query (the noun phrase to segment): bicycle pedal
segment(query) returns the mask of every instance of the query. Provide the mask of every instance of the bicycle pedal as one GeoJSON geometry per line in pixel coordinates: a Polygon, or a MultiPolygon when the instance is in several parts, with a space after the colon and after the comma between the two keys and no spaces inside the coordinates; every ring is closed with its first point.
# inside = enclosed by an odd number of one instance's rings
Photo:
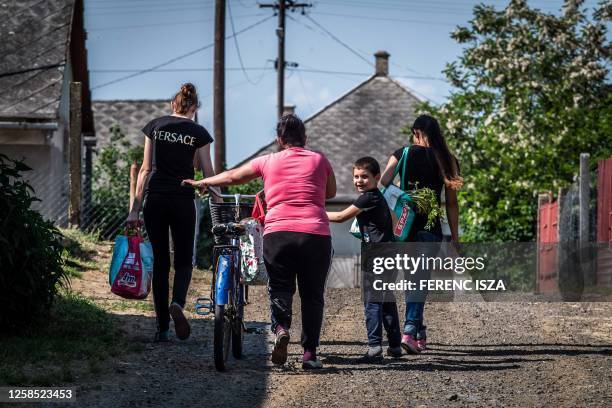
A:
{"type": "Polygon", "coordinates": [[[212,300],[209,298],[203,297],[196,299],[195,306],[195,312],[196,314],[205,316],[210,314],[213,313],[214,308],[212,300]]]}

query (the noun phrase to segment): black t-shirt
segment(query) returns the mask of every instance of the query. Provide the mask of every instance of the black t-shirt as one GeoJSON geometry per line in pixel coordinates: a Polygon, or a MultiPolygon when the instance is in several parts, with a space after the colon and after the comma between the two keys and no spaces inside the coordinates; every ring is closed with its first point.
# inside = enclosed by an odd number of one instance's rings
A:
{"type": "Polygon", "coordinates": [[[362,237],[363,242],[390,242],[393,238],[392,221],[389,209],[382,193],[377,189],[364,192],[352,204],[363,211],[356,216],[362,237]]]}
{"type": "Polygon", "coordinates": [[[145,135],[153,141],[153,170],[147,186],[146,195],[153,195],[195,198],[193,187],[181,186],[182,179],[194,179],[194,156],[197,149],[212,142],[212,138],[205,128],[190,119],[173,116],[165,116],[150,121],[142,130],[145,135]]]}
{"type": "MultiPolygon", "coordinates": [[[[438,165],[432,148],[415,145],[411,145],[409,149],[406,167],[406,174],[405,181],[407,185],[403,187],[407,190],[418,188],[430,188],[435,192],[437,199],[439,205],[441,202],[441,192],[444,185],[443,177],[438,165]]],[[[427,222],[427,217],[416,213],[408,239],[409,241],[413,241],[418,231],[423,231],[427,222]]],[[[429,232],[442,236],[440,220],[438,218],[429,232]]],[[[394,152],[393,155],[399,162],[402,156],[404,148],[402,147],[394,152]]],[[[399,170],[400,177],[403,177],[403,164],[399,170]]]]}

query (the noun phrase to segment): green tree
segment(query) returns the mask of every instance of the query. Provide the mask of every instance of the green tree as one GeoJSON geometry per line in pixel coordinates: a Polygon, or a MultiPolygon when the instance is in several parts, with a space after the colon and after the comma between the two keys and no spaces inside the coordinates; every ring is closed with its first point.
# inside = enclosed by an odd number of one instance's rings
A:
{"type": "Polygon", "coordinates": [[[512,0],[504,10],[496,10],[493,6],[477,5],[468,27],[458,27],[450,36],[465,48],[458,60],[447,65],[445,73],[454,88],[448,102],[439,107],[425,106],[427,110],[439,118],[451,145],[457,153],[466,184],[459,194],[465,241],[533,241],[535,229],[536,192],[554,190],[570,183],[578,169],[580,152],[589,152],[593,160],[612,154],[612,106],[606,66],[610,57],[604,22],[609,21],[612,14],[612,5],[609,1],[601,3],[595,13],[589,17],[578,0],[566,0],[560,15],[549,14],[528,6],[524,0],[512,0]]]}

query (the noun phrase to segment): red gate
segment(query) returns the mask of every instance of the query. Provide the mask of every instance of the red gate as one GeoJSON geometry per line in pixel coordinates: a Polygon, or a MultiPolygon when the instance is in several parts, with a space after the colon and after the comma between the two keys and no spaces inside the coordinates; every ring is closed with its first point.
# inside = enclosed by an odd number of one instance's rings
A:
{"type": "Polygon", "coordinates": [[[539,250],[538,259],[538,268],[537,291],[541,293],[557,292],[558,288],[557,256],[558,252],[558,216],[559,212],[558,201],[550,203],[542,204],[539,209],[539,223],[538,246],[539,250]]]}
{"type": "MultiPolygon", "coordinates": [[[[599,244],[612,243],[612,157],[598,162],[598,188],[597,221],[597,241],[599,244]]],[[[598,252],[597,285],[608,285],[612,284],[612,244],[605,248],[601,248],[598,252]]]]}

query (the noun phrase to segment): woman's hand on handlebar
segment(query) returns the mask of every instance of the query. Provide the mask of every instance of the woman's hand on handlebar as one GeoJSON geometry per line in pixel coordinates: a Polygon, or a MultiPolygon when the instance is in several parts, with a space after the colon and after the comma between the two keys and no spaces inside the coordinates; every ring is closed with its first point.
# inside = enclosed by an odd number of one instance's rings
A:
{"type": "Polygon", "coordinates": [[[181,184],[184,185],[189,185],[198,190],[201,194],[205,193],[208,187],[209,186],[205,183],[205,179],[204,179],[197,181],[190,179],[185,179],[187,180],[183,180],[181,184]]]}

